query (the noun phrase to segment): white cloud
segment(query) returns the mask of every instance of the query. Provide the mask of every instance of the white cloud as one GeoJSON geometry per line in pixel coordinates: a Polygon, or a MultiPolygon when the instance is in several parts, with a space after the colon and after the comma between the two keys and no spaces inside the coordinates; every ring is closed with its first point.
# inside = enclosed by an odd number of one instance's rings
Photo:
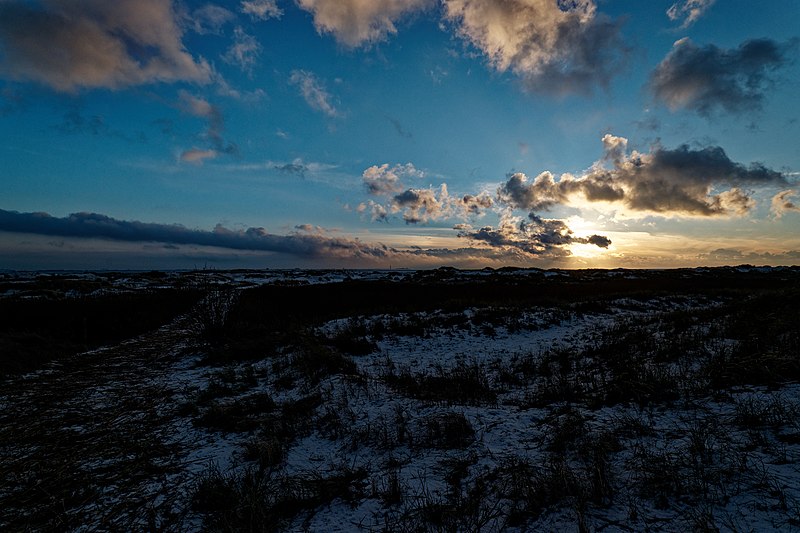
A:
{"type": "Polygon", "coordinates": [[[392,167],[387,163],[382,165],[374,165],[364,170],[362,174],[363,182],[367,189],[368,193],[375,195],[387,195],[401,192],[405,187],[400,178],[410,177],[421,178],[424,176],[424,172],[414,167],[413,163],[407,163],[403,165],[395,165],[392,167]]]}
{"type": "Polygon", "coordinates": [[[299,6],[313,15],[315,27],[319,33],[331,33],[337,41],[349,47],[355,47],[371,44],[385,40],[388,36],[397,33],[395,23],[402,18],[434,4],[432,0],[296,0],[299,6]]]}
{"type": "Polygon", "coordinates": [[[792,212],[800,213],[800,206],[792,199],[797,197],[798,193],[796,190],[791,189],[779,192],[771,199],[771,211],[776,218],[781,218],[785,213],[792,212]]]}
{"type": "Polygon", "coordinates": [[[511,71],[523,79],[528,89],[562,94],[572,92],[590,92],[594,84],[606,85],[612,76],[621,68],[626,52],[619,35],[619,24],[596,12],[595,2],[591,0],[556,1],[552,0],[444,0],[445,18],[455,24],[458,35],[481,51],[488,59],[490,65],[500,72],[511,71]]]}

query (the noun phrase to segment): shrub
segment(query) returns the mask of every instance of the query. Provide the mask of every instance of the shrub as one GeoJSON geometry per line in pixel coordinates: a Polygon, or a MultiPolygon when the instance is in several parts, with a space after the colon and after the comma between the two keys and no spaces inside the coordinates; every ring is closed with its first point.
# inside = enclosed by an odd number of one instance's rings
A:
{"type": "Polygon", "coordinates": [[[426,446],[444,449],[460,449],[468,447],[474,440],[474,430],[470,422],[463,413],[450,411],[451,412],[436,413],[424,419],[423,426],[425,432],[423,442],[426,446]]]}

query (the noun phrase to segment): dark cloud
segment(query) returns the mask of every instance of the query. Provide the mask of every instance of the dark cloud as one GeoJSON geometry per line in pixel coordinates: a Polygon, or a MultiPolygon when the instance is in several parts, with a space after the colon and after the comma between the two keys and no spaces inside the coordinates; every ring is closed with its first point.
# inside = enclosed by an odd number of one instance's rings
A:
{"type": "Polygon", "coordinates": [[[774,83],[774,71],[788,63],[789,51],[796,48],[797,40],[779,44],[771,39],[757,39],[745,41],[736,49],[722,49],[714,45],[697,46],[687,37],[676,42],[670,52],[650,76],[649,87],[656,99],[664,103],[672,109],[686,108],[707,117],[719,110],[734,114],[760,109],[766,92],[774,83]]]}
{"type": "Polygon", "coordinates": [[[144,142],[148,139],[142,131],[135,135],[129,135],[113,128],[107,124],[105,118],[101,115],[84,116],[77,107],[64,114],[62,122],[55,128],[62,133],[69,134],[85,134],[97,136],[103,136],[121,139],[130,142],[144,142]]]}
{"type": "Polygon", "coordinates": [[[0,3],[0,75],[15,80],[40,82],[58,91],[73,92],[82,88],[120,88],[157,82],[185,81],[203,83],[211,81],[211,67],[202,59],[197,60],[187,53],[181,41],[182,36],[171,2],[160,0],[84,0],[78,1],[44,0],[39,3],[9,0],[0,3]]]}
{"type": "Polygon", "coordinates": [[[460,237],[494,248],[503,249],[515,249],[532,256],[564,257],[570,255],[568,245],[575,244],[592,244],[606,249],[612,243],[607,237],[596,235],[586,238],[576,237],[566,223],[560,220],[548,219],[543,219],[531,213],[527,220],[520,220],[508,217],[503,218],[498,227],[486,226],[475,230],[468,225],[457,225],[460,237]]]}
{"type": "Polygon", "coordinates": [[[649,131],[653,132],[658,131],[661,127],[661,123],[659,119],[651,116],[639,121],[634,121],[633,124],[640,130],[649,131]]]}
{"type": "Polygon", "coordinates": [[[628,53],[621,36],[621,23],[596,12],[594,0],[551,1],[546,0],[444,0],[446,18],[455,23],[458,34],[482,52],[488,59],[491,66],[502,72],[510,70],[520,77],[529,90],[562,95],[573,92],[588,94],[598,85],[607,86],[611,78],[624,67],[628,53]]]}
{"type": "Polygon", "coordinates": [[[284,235],[271,234],[262,228],[251,228],[244,230],[230,230],[219,225],[211,231],[189,229],[183,226],[118,220],[97,213],[76,213],[63,218],[52,217],[46,213],[23,213],[0,210],[0,232],[34,234],[40,239],[57,238],[47,247],[59,249],[56,256],[48,255],[45,249],[31,255],[35,242],[26,247],[4,248],[23,264],[26,256],[28,261],[47,259],[50,268],[63,268],[65,264],[74,264],[76,268],[85,268],[86,263],[105,264],[114,257],[123,258],[126,265],[139,264],[147,258],[133,251],[98,249],[96,244],[83,244],[80,252],[65,255],[63,248],[77,246],[76,241],[64,241],[59,239],[100,239],[143,244],[142,249],[179,252],[159,261],[177,261],[186,268],[184,259],[189,261],[223,259],[234,266],[244,261],[254,261],[247,255],[230,255],[234,252],[274,252],[269,261],[290,266],[298,261],[317,261],[327,265],[329,261],[354,261],[357,266],[372,262],[384,266],[388,260],[397,265],[438,266],[443,264],[467,267],[486,266],[487,262],[498,266],[512,264],[524,266],[534,261],[540,266],[564,259],[570,255],[565,243],[588,242],[592,239],[575,238],[561,221],[535,220],[520,225],[515,238],[509,230],[504,240],[491,234],[506,231],[483,228],[474,232],[466,225],[460,226],[461,233],[477,246],[458,248],[425,248],[413,246],[409,249],[399,250],[380,244],[367,244],[355,239],[331,236],[329,230],[308,224],[297,225],[294,232],[284,235]],[[194,250],[194,246],[211,248],[194,250]]]}
{"type": "Polygon", "coordinates": [[[90,117],[86,117],[79,112],[76,108],[64,114],[62,123],[57,126],[57,129],[63,133],[87,133],[93,135],[99,135],[108,133],[108,128],[103,117],[99,115],[94,115],[90,117]]]}
{"type": "Polygon", "coordinates": [[[605,201],[610,202],[622,200],[625,194],[620,185],[616,183],[612,174],[599,172],[592,174],[590,178],[576,179],[566,174],[557,182],[551,172],[543,172],[532,181],[528,181],[528,177],[522,173],[516,173],[509,176],[507,181],[497,191],[498,201],[513,208],[535,211],[547,210],[556,205],[567,203],[572,194],[581,194],[591,201],[605,201]]]}
{"type": "Polygon", "coordinates": [[[284,253],[303,258],[357,258],[361,259],[380,258],[392,255],[394,251],[382,245],[368,245],[353,239],[331,237],[319,232],[307,232],[282,235],[271,234],[262,228],[249,228],[245,230],[230,230],[219,225],[212,231],[190,229],[182,226],[119,220],[96,213],[75,213],[63,218],[53,217],[46,213],[24,213],[0,210],[0,231],[27,233],[60,237],[99,238],[130,242],[156,242],[174,245],[192,245],[218,247],[235,250],[246,250],[284,253]]]}
{"type": "Polygon", "coordinates": [[[591,244],[603,248],[607,248],[611,245],[611,240],[604,236],[596,235],[592,235],[586,239],[586,244],[591,244]]]}
{"type": "Polygon", "coordinates": [[[309,167],[301,162],[296,161],[289,163],[277,164],[273,165],[273,169],[285,174],[296,175],[302,178],[305,177],[306,172],[309,171],[309,167]]]}
{"type": "Polygon", "coordinates": [[[390,116],[386,116],[386,119],[391,123],[398,135],[404,138],[409,139],[413,138],[413,134],[407,130],[405,128],[400,121],[390,116]]]}
{"type": "Polygon", "coordinates": [[[790,250],[779,252],[746,252],[738,249],[726,248],[719,248],[703,254],[699,254],[698,258],[702,260],[706,260],[716,264],[740,264],[744,263],[777,264],[784,263],[788,261],[792,261],[796,264],[800,257],[800,251],[796,250],[790,250]]]}
{"type": "Polygon", "coordinates": [[[784,175],[757,162],[746,166],[731,160],[722,148],[715,146],[694,149],[685,144],[673,149],[654,147],[649,154],[634,153],[627,155],[627,139],[608,134],[604,137],[605,157],[579,178],[566,173],[557,181],[551,173],[545,171],[531,181],[522,173],[514,173],[497,191],[498,201],[512,208],[536,211],[571,202],[575,196],[581,196],[591,202],[618,202],[635,211],[647,211],[672,215],[684,214],[706,216],[747,213],[755,204],[743,187],[781,186],[787,183],[784,175]],[[603,167],[604,163],[612,163],[612,168],[603,167]]]}

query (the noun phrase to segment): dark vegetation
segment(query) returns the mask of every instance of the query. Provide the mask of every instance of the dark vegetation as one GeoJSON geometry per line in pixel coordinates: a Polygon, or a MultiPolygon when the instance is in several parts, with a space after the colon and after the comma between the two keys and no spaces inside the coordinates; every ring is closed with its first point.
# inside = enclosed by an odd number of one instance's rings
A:
{"type": "MultiPolygon", "coordinates": [[[[470,531],[525,527],[560,509],[579,530],[589,530],[605,509],[628,505],[626,523],[636,524],[650,508],[673,513],[687,529],[712,530],[723,524],[714,509],[743,494],[756,494],[762,509],[773,509],[780,518],[773,524],[800,524],[800,502],[793,499],[751,453],[754,448],[785,462],[787,443],[800,444],[800,413],[795,400],[737,399],[734,429],[726,418],[700,407],[738,388],[764,386],[775,390],[800,380],[800,271],[764,272],[719,269],[707,274],[694,271],[637,272],[636,280],[582,271],[554,279],[503,272],[465,280],[450,271],[425,272],[403,281],[355,281],[316,286],[268,286],[246,291],[232,308],[222,338],[229,361],[281,357],[280,345],[293,354],[284,363],[272,365],[276,384],[309,391],[336,375],[366,395],[375,380],[394,394],[437,409],[421,418],[399,407],[365,426],[350,427],[355,415],[346,398],[324,400],[314,395],[302,400],[299,420],[289,405],[272,410],[272,417],[260,421],[258,436],[247,443],[244,458],[251,463],[240,479],[228,478],[229,491],[249,486],[253,472],[281,472],[287,453],[298,439],[315,432],[336,441],[391,453],[377,478],[373,472],[369,496],[383,502],[387,512],[357,526],[371,531],[470,531]],[[475,362],[417,370],[387,362],[377,374],[363,375],[353,360],[379,351],[377,342],[400,335],[424,339],[466,331],[492,338],[501,328],[509,332],[547,328],[573,316],[610,313],[609,306],[621,301],[638,317],[613,321],[580,349],[555,346],[486,365],[475,362]],[[549,413],[537,424],[543,458],[509,457],[490,468],[473,468],[479,433],[460,407],[496,408],[499,404],[549,413]],[[410,488],[397,473],[402,466],[390,455],[404,449],[413,454],[435,449],[443,457],[438,477],[450,487],[446,492],[429,490],[424,478],[410,488]],[[592,423],[592,413],[606,407],[650,416],[629,414],[603,425],[592,423]],[[652,410],[673,409],[677,414],[667,439],[652,410]],[[323,335],[315,327],[333,319],[345,319],[334,333],[323,335]],[[678,306],[674,311],[649,310],[660,298],[678,306]],[[549,309],[534,322],[523,317],[528,309],[549,309]],[[739,431],[747,432],[749,441],[742,446],[739,431]]],[[[239,504],[220,509],[198,509],[212,529],[242,511],[239,504]]],[[[273,496],[259,496],[268,523],[284,523],[288,516],[277,512],[273,496]]],[[[284,490],[276,478],[267,476],[274,492],[284,490]]],[[[220,476],[213,469],[203,479],[206,483],[220,476]]],[[[295,519],[310,510],[302,505],[295,512],[295,519]]]]}
{"type": "MultiPolygon", "coordinates": [[[[187,516],[208,531],[279,531],[309,528],[316,514],[337,507],[354,510],[366,500],[373,512],[341,526],[366,531],[482,531],[555,529],[702,531],[800,528],[800,470],[787,476],[785,468],[800,462],[800,399],[795,395],[800,376],[800,269],[723,268],[710,270],[546,272],[508,269],[473,274],[447,269],[315,285],[287,281],[243,290],[223,284],[76,297],[53,297],[73,289],[48,278],[39,293],[0,298],[0,339],[2,344],[5,373],[40,366],[45,360],[130,337],[192,310],[188,336],[204,379],[166,398],[175,417],[200,434],[239,442],[232,469],[209,466],[181,488],[184,499],[167,511],[152,506],[138,529],[181,530],[187,516]],[[401,337],[416,347],[443,338],[507,339],[510,334],[553,328],[577,317],[599,317],[581,342],[520,346],[497,357],[460,353],[433,362],[395,363],[386,345],[401,337]],[[523,433],[500,454],[493,449],[493,426],[502,422],[519,416],[523,433]],[[295,449],[308,439],[336,455],[299,467],[295,449]],[[21,365],[25,335],[41,337],[47,356],[21,365]]],[[[25,492],[29,503],[9,500],[11,480],[0,480],[0,506],[21,507],[50,497],[64,507],[45,519],[15,519],[14,526],[45,529],[78,522],[62,518],[96,496],[78,491],[69,494],[25,492]]]]}
{"type": "MultiPolygon", "coordinates": [[[[116,343],[166,324],[176,316],[189,311],[201,297],[202,291],[196,290],[167,288],[119,294],[113,292],[90,295],[65,296],[51,289],[27,292],[23,297],[17,296],[0,299],[0,376],[37,369],[47,362],[101,346],[116,343]]],[[[43,287],[51,287],[54,283],[44,283],[43,287]]]]}

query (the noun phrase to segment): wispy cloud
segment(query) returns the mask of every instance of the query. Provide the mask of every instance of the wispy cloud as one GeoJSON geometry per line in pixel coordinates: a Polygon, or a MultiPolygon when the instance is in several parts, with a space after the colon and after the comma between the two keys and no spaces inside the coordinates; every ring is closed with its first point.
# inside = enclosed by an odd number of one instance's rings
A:
{"type": "Polygon", "coordinates": [[[686,108],[707,117],[719,110],[734,114],[760,109],[766,92],[774,83],[773,72],[788,63],[788,51],[796,46],[796,40],[781,44],[769,39],[758,39],[745,41],[737,49],[722,49],[714,45],[696,46],[688,37],[677,41],[668,55],[656,68],[650,76],[649,87],[656,99],[672,109],[686,108]]]}
{"type": "Polygon", "coordinates": [[[205,149],[194,148],[183,152],[180,157],[182,161],[198,164],[202,164],[205,160],[214,158],[221,154],[236,154],[238,150],[237,146],[224,140],[222,135],[224,127],[224,118],[219,108],[202,98],[195,96],[182,89],[179,93],[179,106],[185,112],[194,116],[206,119],[208,125],[204,135],[211,144],[211,148],[205,149]]]}
{"type": "Polygon", "coordinates": [[[339,117],[341,114],[334,104],[333,97],[327,90],[322,83],[313,73],[303,70],[292,70],[289,80],[290,84],[297,86],[306,103],[313,109],[319,111],[332,118],[339,117]]]}
{"type": "Polygon", "coordinates": [[[277,5],[275,0],[243,0],[240,4],[240,8],[241,12],[249,15],[255,20],[267,20],[271,18],[279,18],[282,16],[283,12],[277,5]]]}
{"type": "Polygon", "coordinates": [[[219,154],[216,150],[210,149],[203,149],[193,148],[182,151],[180,155],[180,160],[184,162],[196,165],[202,165],[207,160],[215,159],[219,154]]]}
{"type": "Polygon", "coordinates": [[[119,130],[110,126],[104,116],[97,114],[89,116],[84,115],[79,106],[75,106],[69,111],[64,114],[63,121],[55,127],[60,132],[68,134],[87,134],[95,136],[102,136],[120,139],[130,142],[144,142],[148,139],[143,131],[132,135],[119,130]]]}
{"type": "Polygon", "coordinates": [[[220,34],[224,26],[236,20],[236,15],[232,12],[218,5],[208,3],[204,5],[188,14],[185,15],[186,23],[196,32],[200,34],[220,34]]]}
{"type": "Polygon", "coordinates": [[[776,218],[780,218],[787,213],[793,212],[800,213],[800,205],[798,205],[794,199],[798,196],[797,190],[789,189],[778,193],[771,199],[771,211],[776,218]]]}
{"type": "Polygon", "coordinates": [[[682,0],[675,3],[668,9],[666,13],[670,20],[675,21],[682,21],[680,27],[684,29],[692,25],[714,4],[716,0],[682,0]]]}
{"type": "Polygon", "coordinates": [[[500,72],[511,71],[520,77],[528,90],[559,94],[574,92],[590,93],[596,85],[606,86],[610,80],[624,65],[627,52],[620,35],[620,23],[598,13],[594,0],[581,0],[566,2],[547,0],[444,0],[445,17],[456,25],[456,33],[483,53],[493,68],[500,72]]]}
{"type": "Polygon", "coordinates": [[[237,66],[246,73],[251,74],[253,69],[257,62],[262,49],[260,44],[255,37],[246,33],[241,27],[234,28],[234,42],[223,56],[224,61],[237,66]]]}
{"type": "Polygon", "coordinates": [[[391,123],[398,135],[404,138],[409,139],[413,138],[413,134],[405,128],[401,122],[397,119],[386,115],[386,119],[391,123]]]}
{"type": "Polygon", "coordinates": [[[205,83],[211,80],[212,69],[205,60],[193,57],[183,47],[181,30],[170,2],[159,0],[129,0],[110,2],[103,0],[88,0],[77,2],[63,2],[51,0],[38,3],[0,2],[0,46],[3,50],[0,60],[0,75],[14,80],[39,82],[61,92],[74,92],[82,88],[108,88],[115,89],[151,83],[183,81],[205,83]]]}

